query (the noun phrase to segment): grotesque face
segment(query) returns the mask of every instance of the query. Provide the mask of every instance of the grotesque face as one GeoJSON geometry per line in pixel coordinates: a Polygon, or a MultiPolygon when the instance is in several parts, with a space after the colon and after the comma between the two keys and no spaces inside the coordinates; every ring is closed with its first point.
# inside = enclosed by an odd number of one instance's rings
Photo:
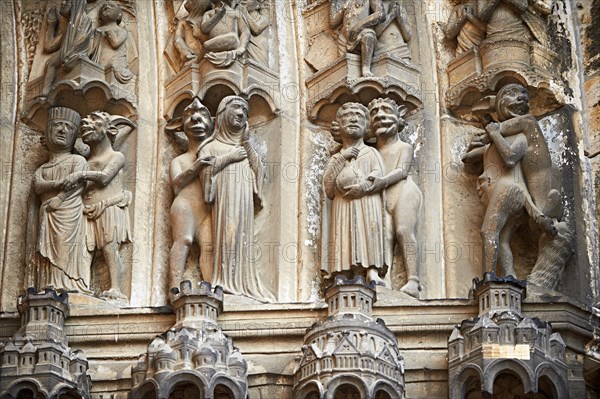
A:
{"type": "Polygon", "coordinates": [[[87,144],[95,143],[103,140],[109,127],[107,122],[102,118],[96,115],[92,114],[82,120],[80,129],[82,141],[87,144]]]}
{"type": "Polygon", "coordinates": [[[118,25],[121,21],[122,15],[120,8],[114,3],[107,2],[102,7],[100,11],[100,19],[102,23],[107,24],[105,23],[116,22],[118,25]]]}
{"type": "Polygon", "coordinates": [[[381,136],[388,137],[397,133],[399,129],[401,121],[396,108],[392,104],[385,102],[378,102],[371,106],[370,107],[370,114],[373,130],[376,136],[381,136]]]}
{"type": "Polygon", "coordinates": [[[340,127],[340,132],[342,139],[347,138],[358,139],[363,138],[366,132],[367,124],[367,118],[364,111],[357,106],[350,106],[340,110],[337,115],[337,121],[340,127]]]}
{"type": "Polygon", "coordinates": [[[50,151],[55,152],[70,152],[76,139],[76,126],[70,121],[59,119],[56,119],[49,121],[46,131],[46,143],[50,151]]]}
{"type": "Polygon", "coordinates": [[[504,92],[498,102],[497,110],[501,119],[506,119],[513,116],[518,116],[527,114],[529,111],[529,96],[526,88],[518,84],[511,84],[503,88],[504,92]]]}
{"type": "Polygon", "coordinates": [[[68,18],[70,14],[70,12],[72,5],[72,0],[63,0],[60,5],[59,11],[60,15],[66,18],[68,18]]]}
{"type": "Polygon", "coordinates": [[[184,131],[188,138],[197,140],[198,141],[202,140],[213,132],[213,123],[209,111],[206,107],[200,105],[198,106],[190,106],[184,111],[183,120],[184,131]]]}
{"type": "Polygon", "coordinates": [[[240,101],[232,101],[226,108],[225,120],[226,126],[234,130],[239,130],[243,129],[246,125],[248,118],[248,106],[244,102],[240,101]]]}

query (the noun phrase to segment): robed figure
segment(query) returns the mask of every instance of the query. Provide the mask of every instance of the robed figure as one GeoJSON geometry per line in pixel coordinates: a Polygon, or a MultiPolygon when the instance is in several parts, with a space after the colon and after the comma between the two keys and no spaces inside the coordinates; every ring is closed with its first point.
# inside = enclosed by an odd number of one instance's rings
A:
{"type": "Polygon", "coordinates": [[[260,205],[263,167],[259,156],[249,141],[248,112],[248,104],[243,98],[236,96],[227,96],[219,104],[216,117],[215,132],[201,148],[199,157],[207,164],[201,175],[206,203],[212,204],[213,238],[214,258],[213,285],[220,285],[229,293],[248,296],[262,301],[273,300],[273,296],[268,290],[264,281],[260,278],[255,260],[254,227],[254,213],[255,197],[260,205]]]}

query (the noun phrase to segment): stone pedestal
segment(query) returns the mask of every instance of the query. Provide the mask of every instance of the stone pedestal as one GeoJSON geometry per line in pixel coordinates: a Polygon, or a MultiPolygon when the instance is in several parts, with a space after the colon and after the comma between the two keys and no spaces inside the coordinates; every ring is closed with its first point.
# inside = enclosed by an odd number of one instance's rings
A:
{"type": "Polygon", "coordinates": [[[295,373],[294,394],[297,399],[351,397],[372,398],[376,397],[395,398],[404,398],[404,362],[399,350],[395,336],[385,325],[381,319],[373,320],[372,310],[376,297],[373,287],[366,284],[362,275],[350,281],[338,275],[333,284],[326,289],[325,295],[328,306],[328,317],[323,321],[316,322],[305,334],[300,363],[295,373]]]}
{"type": "Polygon", "coordinates": [[[161,398],[180,397],[172,395],[191,395],[208,399],[223,397],[242,399],[247,397],[247,363],[240,352],[233,347],[232,340],[224,334],[217,323],[217,319],[222,310],[223,302],[223,290],[219,285],[213,289],[208,282],[201,282],[195,288],[189,280],[181,283],[179,293],[174,295],[172,304],[176,317],[176,324],[165,333],[155,338],[148,346],[147,353],[141,355],[137,364],[132,367],[132,385],[131,398],[141,398],[152,397],[161,398]]]}
{"type": "Polygon", "coordinates": [[[474,289],[475,298],[479,306],[479,316],[473,319],[464,320],[460,326],[456,326],[449,339],[448,350],[450,398],[464,398],[474,394],[498,396],[502,390],[523,394],[542,394],[546,397],[568,398],[567,366],[565,358],[565,344],[559,333],[553,333],[550,323],[536,318],[525,317],[521,311],[521,305],[525,291],[525,282],[515,279],[511,276],[499,278],[492,273],[485,273],[483,282],[476,279],[474,289]]]}
{"type": "Polygon", "coordinates": [[[18,298],[18,308],[21,319],[21,326],[17,333],[0,348],[0,392],[5,393],[11,397],[41,397],[56,398],[62,395],[75,398],[88,398],[91,384],[90,378],[87,374],[88,362],[82,351],[70,350],[64,330],[65,318],[69,316],[68,294],[63,291],[55,291],[52,287],[39,292],[30,287],[27,293],[18,298]]]}

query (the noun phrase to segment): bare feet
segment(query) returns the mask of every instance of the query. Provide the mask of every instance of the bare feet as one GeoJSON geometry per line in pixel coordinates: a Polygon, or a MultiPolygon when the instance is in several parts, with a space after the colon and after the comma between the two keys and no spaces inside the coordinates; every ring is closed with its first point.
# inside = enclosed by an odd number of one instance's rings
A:
{"type": "Polygon", "coordinates": [[[407,283],[400,289],[400,291],[415,298],[419,299],[419,295],[420,287],[419,278],[416,276],[410,276],[407,283]]]}
{"type": "Polygon", "coordinates": [[[100,297],[105,299],[114,300],[127,300],[126,296],[119,291],[121,290],[114,288],[112,288],[100,294],[100,297]]]}
{"type": "Polygon", "coordinates": [[[376,285],[384,286],[384,288],[386,284],[379,276],[378,270],[376,268],[372,267],[368,269],[367,274],[367,278],[369,283],[373,282],[376,285]]]}

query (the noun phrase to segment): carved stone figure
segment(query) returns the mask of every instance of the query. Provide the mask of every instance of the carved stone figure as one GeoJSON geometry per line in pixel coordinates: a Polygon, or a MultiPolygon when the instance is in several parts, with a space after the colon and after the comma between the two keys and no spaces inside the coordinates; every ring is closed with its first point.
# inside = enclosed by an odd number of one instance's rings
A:
{"type": "Polygon", "coordinates": [[[81,134],[83,142],[91,148],[86,170],[76,172],[72,177],[74,184],[86,183],[86,189],[84,195],[84,213],[86,217],[85,232],[87,249],[91,254],[100,249],[109,268],[110,280],[110,289],[100,295],[112,299],[126,299],[121,288],[125,275],[124,265],[119,252],[120,247],[123,242],[129,242],[131,237],[128,207],[132,200],[132,193],[124,189],[124,175],[125,158],[123,154],[113,149],[110,137],[116,138],[119,133],[116,123],[111,120],[111,116],[104,112],[93,112],[81,121],[81,134]]]}
{"type": "Polygon", "coordinates": [[[547,28],[544,20],[544,16],[550,14],[553,7],[554,0],[539,0],[535,1],[523,0],[498,0],[494,1],[482,0],[478,0],[478,15],[481,21],[486,23],[487,41],[505,40],[524,40],[528,41],[534,39],[545,45],[549,44],[547,36],[547,28]]]}
{"type": "Polygon", "coordinates": [[[173,159],[170,166],[170,183],[174,191],[175,195],[170,211],[170,217],[173,241],[169,257],[169,288],[178,287],[183,278],[186,261],[191,246],[196,242],[201,249],[200,268],[203,281],[211,281],[213,273],[212,246],[212,226],[210,206],[203,199],[203,191],[199,176],[203,163],[198,156],[201,143],[213,133],[214,125],[208,109],[202,104],[198,98],[194,98],[193,102],[185,109],[182,116],[179,120],[177,128],[182,128],[187,138],[187,151],[173,159]]]}
{"type": "Polygon", "coordinates": [[[201,21],[204,14],[211,6],[211,0],[185,0],[184,7],[188,14],[177,23],[175,32],[174,45],[183,63],[200,60],[204,55],[202,44],[206,37],[200,30],[201,21]]]}
{"type": "Polygon", "coordinates": [[[247,48],[247,53],[249,58],[264,66],[269,66],[268,53],[268,33],[267,28],[270,24],[268,0],[244,0],[241,4],[240,10],[251,32],[251,36],[247,48]]]}
{"type": "Polygon", "coordinates": [[[56,77],[56,73],[59,68],[70,70],[73,66],[74,61],[80,58],[87,58],[89,54],[93,35],[92,28],[92,22],[86,11],[87,0],[63,0],[59,9],[60,18],[57,16],[56,7],[52,7],[48,13],[47,18],[47,25],[44,46],[44,52],[52,54],[46,65],[46,70],[43,87],[43,95],[47,95],[54,82],[56,77]]]}
{"type": "Polygon", "coordinates": [[[456,56],[465,53],[479,46],[482,41],[485,37],[486,32],[486,28],[485,24],[477,18],[478,5],[476,0],[465,0],[460,4],[454,6],[444,30],[445,35],[448,40],[456,40],[456,56]]]}
{"type": "MultiPolygon", "coordinates": [[[[385,175],[381,177],[375,176],[369,176],[373,184],[371,191],[377,193],[385,191],[386,209],[392,220],[386,224],[388,236],[395,237],[401,248],[402,257],[408,276],[408,282],[399,290],[414,297],[419,298],[419,274],[417,258],[417,247],[416,232],[422,200],[422,193],[409,174],[413,159],[413,147],[400,139],[399,132],[404,129],[405,123],[402,117],[406,111],[406,107],[399,107],[393,100],[381,98],[373,100],[369,105],[369,110],[371,118],[371,127],[376,139],[376,146],[383,160],[385,167],[385,175]]],[[[393,247],[393,243],[389,245],[390,251],[393,247]]]]}
{"type": "Polygon", "coordinates": [[[213,0],[213,9],[209,10],[203,15],[200,28],[203,33],[208,35],[208,39],[203,43],[206,58],[217,67],[227,67],[233,63],[236,59],[245,53],[250,39],[251,33],[239,9],[232,7],[231,0],[213,0]]]}
{"type": "Polygon", "coordinates": [[[105,67],[112,67],[115,78],[121,83],[125,83],[131,80],[134,76],[132,72],[129,68],[128,53],[128,42],[130,39],[130,35],[128,31],[120,25],[123,17],[123,13],[119,5],[113,2],[107,2],[101,6],[99,13],[100,25],[94,32],[93,50],[90,56],[91,60],[105,67]]]}
{"type": "Polygon", "coordinates": [[[372,191],[374,178],[383,178],[385,166],[378,152],[364,143],[369,119],[368,109],[360,103],[346,103],[337,111],[336,119],[343,148],[331,157],[326,166],[323,178],[324,192],[332,200],[327,265],[329,274],[362,274],[366,272],[368,280],[384,286],[381,277],[385,275],[391,256],[385,245],[384,206],[381,193],[372,191]]]}
{"type": "Polygon", "coordinates": [[[339,35],[339,44],[342,52],[360,52],[362,74],[365,78],[374,76],[371,70],[371,62],[377,40],[377,36],[375,31],[376,27],[386,19],[385,10],[381,0],[332,0],[330,8],[330,25],[333,30],[341,25],[339,35]]]}
{"type": "Polygon", "coordinates": [[[545,209],[546,201],[556,191],[552,187],[552,162],[543,136],[535,118],[529,114],[529,100],[527,91],[523,86],[516,84],[508,84],[500,89],[495,99],[485,101],[495,101],[495,107],[500,123],[489,123],[486,127],[486,136],[475,140],[463,161],[470,162],[483,155],[484,173],[479,177],[478,190],[486,207],[482,230],[484,271],[494,271],[497,265],[505,275],[515,275],[510,243],[512,236],[528,215],[542,231],[552,236],[556,235],[556,229],[552,220],[541,211],[545,209]]]}
{"type": "Polygon", "coordinates": [[[204,197],[207,203],[212,204],[212,214],[214,255],[213,284],[222,286],[227,292],[244,295],[261,300],[274,300],[273,296],[266,287],[258,273],[254,250],[254,217],[255,195],[259,206],[262,195],[262,184],[264,169],[261,159],[249,140],[248,111],[248,102],[239,96],[227,96],[220,103],[216,114],[215,132],[200,149],[200,156],[208,165],[203,171],[201,177],[205,192],[204,197]]]}
{"type": "Polygon", "coordinates": [[[89,257],[85,256],[83,204],[82,195],[84,188],[83,182],[79,177],[86,168],[86,160],[82,156],[71,153],[76,139],[80,121],[80,114],[68,108],[56,107],[50,109],[45,136],[45,144],[49,151],[49,161],[40,166],[36,171],[33,180],[33,188],[42,201],[39,211],[39,227],[37,245],[37,252],[34,262],[38,275],[38,288],[50,286],[67,290],[89,293],[90,273],[89,257]]]}

